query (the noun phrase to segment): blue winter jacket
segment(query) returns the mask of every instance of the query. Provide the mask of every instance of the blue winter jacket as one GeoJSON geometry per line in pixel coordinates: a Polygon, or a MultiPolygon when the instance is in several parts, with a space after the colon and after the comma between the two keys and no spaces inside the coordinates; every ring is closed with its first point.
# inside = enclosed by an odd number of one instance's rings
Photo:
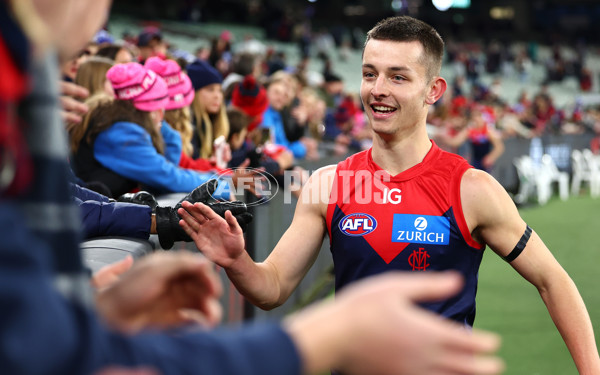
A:
{"type": "Polygon", "coordinates": [[[306,148],[301,141],[290,142],[286,137],[283,121],[280,113],[269,106],[268,110],[263,115],[263,119],[261,125],[263,127],[271,129],[272,134],[274,134],[274,143],[284,146],[292,152],[295,158],[301,159],[306,156],[306,148]]]}
{"type": "Polygon", "coordinates": [[[148,239],[150,234],[152,210],[149,206],[137,204],[118,202],[109,202],[109,199],[103,195],[82,187],[75,184],[70,184],[71,193],[75,202],[81,210],[84,237],[85,239],[102,236],[124,236],[142,239],[148,239]]]}
{"type": "MultiPolygon", "coordinates": [[[[198,172],[191,170],[183,169],[178,167],[180,152],[174,163],[175,154],[172,149],[167,148],[166,156],[157,152],[152,143],[150,134],[139,125],[129,122],[118,122],[98,135],[94,143],[94,157],[99,163],[120,175],[153,188],[160,192],[189,192],[216,175],[198,172]]],[[[221,193],[213,196],[218,199],[229,199],[230,195],[228,188],[218,188],[217,192],[221,193]]]]}

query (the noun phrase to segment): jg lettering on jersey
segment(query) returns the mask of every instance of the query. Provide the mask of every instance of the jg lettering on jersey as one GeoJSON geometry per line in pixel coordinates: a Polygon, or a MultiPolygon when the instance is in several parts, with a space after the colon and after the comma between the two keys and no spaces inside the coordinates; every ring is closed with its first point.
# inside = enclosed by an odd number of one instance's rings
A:
{"type": "Polygon", "coordinates": [[[447,217],[439,216],[420,215],[406,214],[394,214],[392,232],[392,242],[405,243],[413,243],[435,245],[446,245],[449,243],[450,229],[450,223],[447,217]]]}

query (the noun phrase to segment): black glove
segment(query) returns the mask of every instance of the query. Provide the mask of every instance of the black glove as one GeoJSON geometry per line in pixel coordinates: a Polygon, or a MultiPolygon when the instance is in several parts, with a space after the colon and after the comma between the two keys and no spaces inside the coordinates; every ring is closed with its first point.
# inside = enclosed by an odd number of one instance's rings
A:
{"type": "Polygon", "coordinates": [[[214,179],[199,186],[177,203],[176,207],[165,207],[157,206],[155,211],[156,227],[160,244],[163,249],[170,249],[173,245],[175,241],[180,241],[191,242],[192,240],[178,223],[181,219],[177,212],[183,201],[187,201],[193,204],[199,202],[206,204],[222,217],[227,210],[231,211],[244,231],[252,220],[252,215],[248,213],[245,203],[237,201],[233,202],[219,202],[207,203],[216,189],[218,184],[218,180],[214,179]]]}
{"type": "Polygon", "coordinates": [[[208,206],[216,213],[220,216],[224,217],[226,211],[230,210],[234,217],[235,217],[243,232],[246,232],[248,224],[253,221],[253,215],[247,211],[247,207],[245,203],[240,201],[234,201],[230,202],[221,202],[209,203],[208,206]]]}
{"type": "Polygon", "coordinates": [[[127,193],[122,195],[118,197],[117,202],[122,202],[138,204],[146,205],[152,208],[153,213],[158,205],[156,198],[151,194],[145,191],[140,191],[136,193],[127,193]]]}

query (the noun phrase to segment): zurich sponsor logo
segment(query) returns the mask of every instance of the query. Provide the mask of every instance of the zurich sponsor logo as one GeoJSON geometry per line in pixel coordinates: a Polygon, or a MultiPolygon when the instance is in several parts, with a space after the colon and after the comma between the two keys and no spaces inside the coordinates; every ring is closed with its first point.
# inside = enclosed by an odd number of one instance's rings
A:
{"type": "Polygon", "coordinates": [[[450,223],[447,217],[439,216],[420,215],[398,214],[394,214],[393,223],[392,238],[392,242],[429,244],[434,245],[444,245],[449,243],[450,229],[450,223]]]}
{"type": "Polygon", "coordinates": [[[363,236],[374,231],[377,226],[377,222],[373,216],[363,213],[354,213],[345,216],[339,223],[339,228],[345,235],[352,236],[363,236]]]}

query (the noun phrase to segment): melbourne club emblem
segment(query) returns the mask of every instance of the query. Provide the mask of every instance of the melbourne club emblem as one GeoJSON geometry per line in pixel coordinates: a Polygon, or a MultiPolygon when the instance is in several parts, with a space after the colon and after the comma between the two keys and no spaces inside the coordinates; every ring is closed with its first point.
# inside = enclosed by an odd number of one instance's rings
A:
{"type": "Polygon", "coordinates": [[[408,261],[414,272],[415,271],[425,271],[430,264],[427,262],[427,258],[430,258],[430,256],[424,248],[419,248],[418,250],[414,250],[412,254],[408,257],[408,261]]]}

